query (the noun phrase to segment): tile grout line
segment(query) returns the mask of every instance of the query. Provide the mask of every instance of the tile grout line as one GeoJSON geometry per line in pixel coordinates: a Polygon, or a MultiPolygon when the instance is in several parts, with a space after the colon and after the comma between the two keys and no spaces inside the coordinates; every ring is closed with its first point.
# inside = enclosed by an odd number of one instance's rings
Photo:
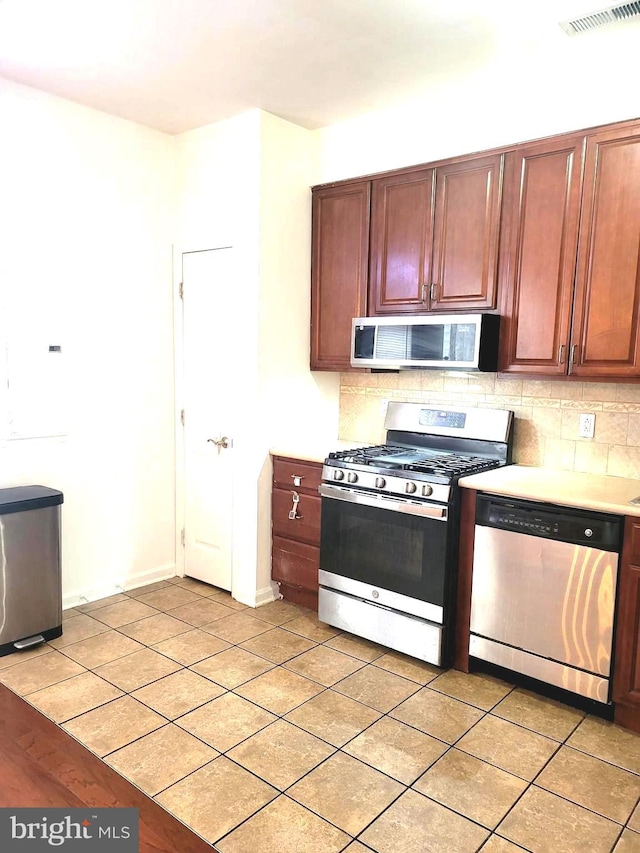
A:
{"type": "MultiPolygon", "coordinates": [[[[413,726],[409,724],[399,720],[395,720],[395,718],[389,716],[390,713],[410,698],[416,695],[420,690],[429,688],[428,689],[432,690],[440,695],[446,696],[451,699],[454,699],[455,701],[462,702],[462,704],[468,705],[468,706],[476,709],[477,710],[482,711],[482,715],[478,721],[472,725],[470,729],[469,729],[455,741],[454,742],[450,744],[446,742],[442,742],[445,743],[447,748],[446,749],[442,756],[441,756],[429,765],[428,766],[417,778],[419,779],[421,775],[425,773],[440,760],[440,758],[447,754],[450,750],[454,748],[465,735],[466,734],[478,725],[478,723],[485,719],[486,717],[490,715],[502,720],[513,725],[515,725],[521,728],[523,728],[527,731],[531,731],[535,734],[541,734],[541,733],[531,729],[518,723],[515,723],[511,720],[506,719],[498,716],[497,714],[493,714],[493,712],[498,706],[509,694],[513,692],[516,689],[513,685],[511,688],[505,696],[497,702],[489,709],[480,708],[464,700],[461,700],[457,697],[449,693],[448,693],[438,690],[438,688],[430,685],[430,682],[437,680],[437,678],[443,673],[439,673],[434,676],[429,682],[423,683],[412,681],[411,679],[407,679],[406,677],[392,671],[388,670],[386,670],[382,667],[377,666],[376,665],[376,661],[381,657],[383,657],[385,653],[384,653],[380,655],[376,658],[372,660],[368,661],[364,661],[356,655],[345,652],[339,649],[332,649],[332,647],[326,645],[326,644],[340,636],[342,634],[338,634],[320,641],[316,640],[312,640],[309,636],[305,638],[314,643],[313,647],[305,651],[295,655],[291,658],[287,658],[286,660],[281,663],[275,663],[275,662],[263,657],[259,652],[250,651],[250,650],[243,649],[243,651],[247,651],[250,654],[254,654],[257,656],[269,661],[269,663],[273,664],[272,669],[266,671],[270,672],[277,668],[281,668],[294,673],[304,678],[308,678],[313,682],[324,688],[320,693],[316,694],[316,696],[323,695],[327,690],[331,690],[337,685],[351,676],[361,671],[367,666],[375,666],[377,670],[378,669],[382,671],[390,672],[391,674],[403,679],[407,681],[411,681],[413,684],[417,685],[415,690],[408,696],[406,697],[402,700],[396,705],[393,708],[386,712],[381,712],[376,709],[372,709],[375,710],[379,713],[381,713],[381,717],[374,721],[368,725],[358,733],[352,737],[347,741],[339,747],[335,747],[335,745],[330,743],[326,741],[321,737],[319,737],[319,741],[320,740],[324,743],[326,743],[331,747],[333,751],[324,759],[304,774],[297,780],[290,785],[289,788],[285,789],[282,791],[275,786],[263,779],[256,773],[255,773],[248,768],[245,767],[237,762],[234,761],[234,759],[228,757],[225,752],[221,752],[218,750],[215,751],[218,752],[218,756],[216,756],[216,758],[220,756],[220,755],[224,755],[230,761],[231,761],[244,770],[248,772],[252,775],[259,779],[263,782],[267,784],[271,785],[271,787],[278,791],[278,795],[276,796],[282,795],[286,795],[286,791],[288,790],[299,781],[303,779],[310,773],[330,758],[338,753],[342,753],[344,755],[349,755],[349,753],[345,753],[344,751],[344,747],[346,746],[366,731],[378,722],[386,718],[393,720],[409,727],[417,731],[427,735],[432,738],[434,736],[429,734],[430,733],[425,732],[417,727],[413,726]],[[328,685],[317,682],[313,678],[309,678],[309,676],[303,674],[295,671],[296,670],[290,670],[286,665],[289,661],[294,660],[302,655],[306,654],[307,651],[312,651],[315,649],[320,647],[321,646],[331,649],[341,654],[346,655],[358,661],[361,665],[355,670],[351,673],[343,677],[331,685],[328,685]]],[[[466,815],[462,814],[454,809],[451,808],[442,803],[440,803],[432,798],[426,795],[416,791],[416,793],[418,793],[430,800],[430,801],[435,802],[457,815],[460,815],[466,819],[469,820],[479,826],[483,828],[484,830],[489,832],[489,836],[485,842],[483,842],[482,846],[485,846],[484,845],[492,835],[497,834],[498,829],[500,825],[504,820],[506,817],[520,800],[525,793],[530,790],[532,786],[539,788],[546,791],[548,789],[542,788],[539,786],[535,786],[535,781],[549,764],[558,753],[563,746],[567,746],[567,748],[575,749],[575,751],[588,756],[597,760],[599,760],[603,761],[613,767],[617,769],[623,770],[635,776],[640,775],[640,774],[636,774],[631,771],[621,767],[618,765],[612,763],[600,758],[597,756],[591,755],[591,753],[585,752],[575,747],[571,747],[568,743],[569,738],[571,737],[582,724],[590,715],[588,715],[584,717],[580,721],[576,723],[572,730],[565,736],[564,740],[560,741],[555,741],[558,745],[551,756],[547,759],[542,767],[538,770],[536,774],[532,780],[522,780],[527,782],[527,786],[522,793],[516,800],[503,816],[500,821],[500,822],[496,827],[494,830],[489,829],[466,815]]],[[[411,787],[417,780],[417,779],[408,785],[405,783],[401,782],[388,774],[381,770],[379,770],[371,765],[367,764],[367,762],[355,756],[349,756],[354,759],[358,761],[367,767],[370,767],[378,772],[383,773],[383,775],[387,776],[387,778],[391,779],[397,783],[403,785],[404,789],[404,791],[400,792],[396,798],[379,814],[366,826],[369,826],[376,820],[389,808],[390,808],[393,803],[397,801],[397,799],[409,790],[416,790],[411,787]]],[[[113,627],[107,625],[107,629],[117,631],[120,633],[124,636],[135,641],[136,642],[140,643],[143,647],[157,652],[158,654],[162,655],[162,653],[157,650],[150,645],[148,643],[139,641],[132,637],[128,637],[130,636],[125,634],[119,630],[129,624],[133,624],[135,622],[140,621],[144,621],[145,618],[153,618],[151,617],[157,615],[161,613],[165,613],[168,615],[173,615],[168,611],[158,610],[158,614],[152,614],[152,616],[148,616],[142,618],[144,619],[137,620],[133,620],[133,622],[131,623],[125,623],[125,625],[119,626],[117,627],[119,628],[111,628],[113,627]]],[[[614,823],[618,826],[620,826],[620,832],[617,838],[615,843],[617,843],[617,841],[621,836],[622,833],[627,827],[628,822],[633,814],[634,808],[632,808],[631,812],[624,824],[620,824],[616,821],[614,821],[610,818],[606,818],[603,814],[601,816],[599,812],[595,812],[591,809],[587,809],[587,807],[583,806],[578,803],[574,803],[575,802],[571,800],[566,798],[566,797],[555,794],[553,795],[558,796],[560,796],[560,799],[562,799],[568,802],[573,803],[577,806],[580,808],[584,808],[588,811],[590,811],[594,814],[599,816],[614,823]]],[[[285,719],[286,715],[287,714],[291,712],[291,711],[300,707],[301,707],[311,701],[317,697],[310,697],[310,698],[306,700],[298,705],[294,706],[294,708],[292,709],[287,710],[284,714],[277,714],[275,715],[277,719],[272,722],[276,722],[278,720],[282,720],[289,723],[306,732],[307,731],[300,726],[297,726],[295,722],[288,720],[285,719]]],[[[156,713],[163,717],[166,721],[167,722],[163,725],[158,728],[162,728],[167,725],[171,725],[172,724],[177,725],[176,720],[177,720],[189,713],[193,710],[195,710],[200,707],[202,707],[209,703],[205,702],[200,705],[196,706],[183,714],[181,716],[174,719],[167,718],[166,716],[157,711],[151,706],[144,706],[149,708],[156,713]]],[[[229,693],[234,693],[234,692],[236,688],[244,685],[245,684],[249,683],[257,678],[259,678],[263,673],[262,674],[255,676],[253,676],[245,682],[243,682],[239,685],[235,685],[237,686],[233,688],[227,688],[223,685],[221,685],[213,679],[212,678],[208,679],[213,682],[215,684],[219,686],[226,692],[221,695],[223,696],[228,694],[229,693]]],[[[199,661],[194,662],[191,664],[187,665],[183,664],[180,662],[168,657],[168,655],[163,655],[165,657],[169,660],[170,660],[179,667],[176,671],[176,673],[186,670],[193,671],[191,667],[196,665],[199,661]]],[[[287,622],[280,623],[279,625],[273,624],[274,623],[265,622],[265,624],[269,626],[265,632],[262,633],[268,633],[269,630],[272,630],[276,628],[282,628],[283,630],[287,630],[286,627],[287,622]]],[[[249,739],[259,732],[262,731],[270,725],[272,725],[272,723],[268,723],[267,725],[262,727],[252,734],[245,738],[237,744],[236,744],[228,749],[227,752],[249,739]]],[[[168,676],[161,676],[157,679],[153,680],[147,684],[135,688],[131,691],[123,691],[123,695],[130,695],[136,690],[140,689],[145,686],[147,686],[150,684],[156,683],[158,681],[163,679],[161,678],[170,677],[168,676]]],[[[188,626],[185,631],[179,633],[181,634],[173,635],[171,636],[179,636],[182,634],[188,633],[191,630],[203,630],[203,626],[191,625],[189,623],[185,623],[185,625],[189,625],[188,626]]],[[[235,610],[231,608],[228,609],[232,612],[228,613],[230,614],[226,614],[222,617],[217,617],[220,618],[227,618],[235,614],[239,614],[245,612],[244,610],[235,610]]],[[[248,642],[253,638],[249,638],[238,643],[232,643],[227,647],[230,648],[242,648],[242,643],[244,642],[248,642]]],[[[357,704],[361,704],[365,707],[371,708],[372,706],[367,705],[366,703],[360,702],[356,699],[352,698],[354,697],[346,696],[352,701],[359,702],[357,704]]],[[[53,682],[55,683],[51,685],[47,685],[48,687],[53,686],[55,686],[55,684],[60,684],[76,676],[71,676],[68,678],[62,679],[58,682],[53,682]]],[[[192,771],[184,777],[180,777],[182,778],[171,784],[176,784],[177,782],[189,777],[193,773],[198,771],[195,770],[193,771],[192,771]]],[[[104,707],[104,706],[109,704],[112,702],[117,701],[117,699],[112,699],[114,700],[110,700],[106,703],[102,703],[102,705],[100,705],[96,706],[96,708],[100,707],[104,707]]],[[[55,649],[54,647],[50,647],[51,650],[57,651],[64,655],[64,646],[60,649],[55,649]]],[[[129,745],[130,744],[126,744],[121,747],[116,748],[116,750],[112,750],[112,752],[108,753],[105,754],[105,757],[111,754],[119,749],[123,748],[129,745]]],[[[82,667],[84,672],[93,672],[92,670],[87,667],[85,667],[81,664],[77,664],[82,667]]],[[[301,615],[302,614],[299,614],[286,621],[290,622],[293,621],[301,615]]],[[[259,809],[258,812],[254,812],[251,816],[248,817],[244,820],[248,820],[260,811],[263,809],[259,809]]],[[[205,600],[209,599],[210,601],[210,597],[204,596],[199,596],[199,598],[205,600]]],[[[77,615],[87,615],[91,616],[91,610],[89,613],[85,613],[81,612],[81,613],[77,615]]],[[[225,650],[221,650],[221,652],[213,653],[215,654],[208,657],[215,657],[217,653],[219,655],[222,651],[226,651],[226,648],[225,650]]],[[[211,747],[211,744],[207,744],[206,741],[203,741],[199,738],[197,739],[201,741],[201,742],[211,747]]],[[[304,636],[291,631],[290,631],[291,635],[304,636]]],[[[496,767],[499,765],[493,765],[492,762],[485,762],[490,765],[496,767]]],[[[106,683],[111,684],[113,684],[107,680],[107,679],[102,678],[106,683]]],[[[76,717],[71,717],[73,718],[69,718],[69,720],[65,720],[64,722],[68,722],[72,719],[78,718],[76,717]]],[[[126,655],[125,655],[121,658],[114,659],[117,660],[121,660],[126,657],[128,656],[126,655]]],[[[53,722],[62,727],[62,723],[57,723],[54,719],[53,722]]],[[[131,600],[137,600],[136,598],[132,597],[128,597],[130,601],[131,600]]],[[[345,694],[338,693],[340,692],[338,691],[335,692],[339,695],[344,696],[345,694]]],[[[326,821],[327,820],[328,819],[324,818],[320,815],[319,816],[321,819],[326,821]]],[[[134,743],[137,742],[135,741],[140,739],[141,738],[136,738],[135,740],[130,743],[134,743]]],[[[258,708],[263,706],[257,705],[258,704],[254,702],[251,704],[256,704],[258,708]]],[[[21,697],[24,698],[26,702],[27,701],[29,700],[25,696],[21,697]]],[[[66,655],[64,656],[69,658],[67,659],[73,660],[73,658],[71,658],[66,655]]],[[[365,831],[366,827],[358,834],[360,834],[365,831]]],[[[117,686],[118,685],[112,685],[114,686],[118,689],[122,689],[117,686]]],[[[502,770],[503,770],[503,772],[510,772],[508,771],[504,771],[505,770],[502,768],[498,768],[502,770]]],[[[101,756],[97,756],[100,757],[102,761],[103,760],[105,759],[101,756]]],[[[100,620],[96,618],[96,621],[100,622],[102,620],[100,620]]],[[[292,799],[294,798],[289,797],[290,800],[291,798],[294,802],[298,802],[292,799]]],[[[75,675],[80,675],[84,673],[78,673],[75,675]]],[[[142,701],[136,699],[136,697],[131,696],[138,701],[142,701]]],[[[36,708],[36,710],[37,710],[41,713],[40,709],[36,708]]],[[[556,740],[553,738],[548,738],[551,740],[556,740]]],[[[440,740],[439,738],[435,738],[435,740],[440,740]]],[[[260,635],[255,635],[258,636],[262,636],[262,634],[258,634],[260,635]]],[[[311,736],[318,737],[317,735],[313,735],[311,736]]],[[[235,828],[234,830],[230,830],[230,832],[235,831],[235,828]]],[[[205,631],[205,633],[209,633],[211,632],[205,631]]],[[[163,642],[163,640],[161,640],[157,642],[163,642]]],[[[205,660],[208,658],[204,658],[201,660],[205,660]]],[[[250,701],[251,703],[251,700],[247,700],[245,699],[245,701],[250,701]]],[[[551,791],[547,793],[549,793],[554,794],[551,791]]],[[[96,635],[93,636],[100,636],[100,634],[96,635]]],[[[224,642],[228,642],[229,641],[223,640],[224,642]]],[[[47,689],[45,688],[37,688],[40,689],[47,689]]],[[[306,733],[311,734],[311,731],[306,733]]],[[[75,644],[69,644],[69,646],[73,645],[75,644]]],[[[10,670],[11,667],[6,668],[10,670]]],[[[85,712],[83,713],[89,713],[89,711],[85,712]]],[[[329,823],[332,825],[330,821],[327,821],[329,823]]],[[[126,603],[124,602],[117,602],[120,603],[126,603]]],[[[207,624],[213,624],[211,623],[204,623],[207,624]]],[[[100,632],[103,633],[107,633],[106,631],[104,632],[100,632]]],[[[266,808],[266,805],[263,807],[262,808],[266,808]]],[[[193,603],[197,603],[195,600],[193,603]]],[[[75,616],[74,616],[70,618],[75,618],[75,616]]],[[[213,620],[214,622],[219,620],[213,620]]],[[[79,662],[75,661],[73,662],[77,663],[79,662]]],[[[45,713],[44,716],[48,716],[45,713]]],[[[545,734],[541,736],[545,737],[545,734]]],[[[483,760],[484,762],[484,759],[480,759],[478,760],[483,760]]],[[[340,826],[336,828],[340,829],[340,826]]],[[[90,638],[84,638],[87,639],[92,639],[90,638]]],[[[167,639],[172,639],[170,638],[164,638],[167,639]]],[[[239,824],[238,826],[242,825],[243,824],[239,824]]],[[[38,692],[36,691],[38,690],[34,691],[32,692],[38,692]]],[[[245,697],[240,697],[244,699],[245,697]]],[[[142,703],[140,704],[146,704],[144,703],[140,702],[142,703]]],[[[166,790],[166,788],[161,790],[166,790]]],[[[251,617],[254,618],[258,618],[256,617],[251,617]]],[[[100,623],[103,624],[107,624],[105,623],[100,623]]],[[[123,698],[121,697],[116,697],[119,698],[123,698]]],[[[218,698],[222,698],[220,697],[215,697],[218,698]]],[[[91,710],[95,710],[93,709],[88,709],[91,710]]],[[[79,716],[83,716],[81,715],[76,715],[79,716]]],[[[176,586],[175,584],[172,586],[176,586]]],[[[173,618],[177,618],[179,617],[175,617],[173,618]]],[[[212,636],[216,636],[215,634],[212,636]]],[[[223,638],[219,638],[217,639],[221,639],[223,638]]],[[[77,642],[81,642],[83,641],[79,641],[77,642]]],[[[101,677],[103,676],[99,676],[97,677],[101,677]]],[[[207,676],[203,676],[201,677],[205,677],[207,676]]],[[[237,695],[239,694],[235,694],[233,695],[237,695]]],[[[466,753],[464,754],[468,754],[470,753],[466,753]]],[[[215,760],[215,758],[211,760],[215,760]]],[[[168,786],[166,787],[170,787],[172,786],[168,786]]],[[[307,808],[305,807],[303,806],[303,808],[307,808]]],[[[143,736],[140,737],[144,737],[144,734],[143,736]]],[[[81,741],[78,742],[82,743],[81,741]]],[[[473,756],[476,757],[477,759],[477,756],[473,756]]],[[[153,796],[157,796],[157,793],[156,795],[153,796]]],[[[344,833],[344,830],[340,830],[343,831],[344,833]]],[[[226,834],[225,836],[222,837],[226,837],[226,834]]],[[[218,603],[220,602],[215,602],[218,603]]],[[[178,605],[181,606],[183,605],[178,605]]],[[[220,605],[223,606],[225,605],[220,605]]],[[[96,608],[99,609],[101,608],[96,608]]],[[[175,609],[177,608],[172,608],[175,609]]],[[[210,700],[213,701],[215,700],[210,700]]],[[[37,706],[32,706],[35,707],[37,706]]],[[[272,713],[274,712],[269,712],[272,713]]],[[[196,768],[199,769],[201,768],[196,768]]],[[[157,792],[160,793],[162,792],[157,792]]],[[[637,806],[637,801],[636,804],[637,806]]],[[[350,833],[345,833],[348,834],[350,833]]],[[[350,843],[352,842],[347,842],[350,843]]]]}

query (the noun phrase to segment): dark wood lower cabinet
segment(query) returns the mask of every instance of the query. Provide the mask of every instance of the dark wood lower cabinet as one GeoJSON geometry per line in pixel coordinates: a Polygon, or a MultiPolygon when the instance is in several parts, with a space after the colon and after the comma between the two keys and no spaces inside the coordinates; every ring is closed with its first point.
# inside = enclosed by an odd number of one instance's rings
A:
{"type": "Polygon", "coordinates": [[[272,523],[272,579],[279,583],[281,593],[285,600],[316,610],[318,606],[318,582],[321,499],[317,491],[321,478],[322,465],[318,463],[281,457],[273,457],[272,523]]]}
{"type": "Polygon", "coordinates": [[[616,622],[614,675],[613,680],[613,700],[615,704],[615,721],[628,728],[640,732],[640,518],[627,517],[625,523],[624,542],[618,577],[618,606],[616,622]]]}
{"type": "Polygon", "coordinates": [[[471,489],[462,489],[461,503],[460,532],[457,587],[454,663],[454,668],[464,672],[469,672],[469,650],[470,628],[471,599],[474,547],[474,536],[476,505],[476,491],[471,489]]]}
{"type": "Polygon", "coordinates": [[[319,555],[319,548],[305,543],[283,538],[274,535],[272,542],[272,578],[280,583],[282,592],[286,600],[317,610],[319,555]]]}

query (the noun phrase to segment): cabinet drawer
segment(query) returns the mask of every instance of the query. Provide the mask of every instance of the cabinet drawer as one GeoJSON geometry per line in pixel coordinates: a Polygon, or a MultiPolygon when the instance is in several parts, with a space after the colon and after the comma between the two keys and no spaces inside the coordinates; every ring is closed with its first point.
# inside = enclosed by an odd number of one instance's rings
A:
{"type": "Polygon", "coordinates": [[[272,577],[274,581],[318,592],[319,548],[314,546],[274,536],[272,554],[272,577]]]}
{"type": "Polygon", "coordinates": [[[322,465],[318,463],[298,461],[280,457],[275,457],[273,461],[273,485],[283,488],[310,491],[316,494],[321,481],[322,465]],[[295,479],[299,477],[299,482],[295,479]]]}
{"type": "Polygon", "coordinates": [[[279,536],[308,543],[314,545],[319,545],[320,533],[321,497],[310,495],[293,489],[273,488],[272,520],[274,536],[279,536]],[[293,493],[299,494],[299,501],[297,505],[297,518],[289,519],[289,513],[293,507],[293,493]]]}

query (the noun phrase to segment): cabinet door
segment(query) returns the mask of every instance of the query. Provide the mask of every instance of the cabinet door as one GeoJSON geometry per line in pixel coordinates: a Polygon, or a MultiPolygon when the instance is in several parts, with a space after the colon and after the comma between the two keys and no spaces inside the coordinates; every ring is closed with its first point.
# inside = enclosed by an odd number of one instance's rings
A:
{"type": "Polygon", "coordinates": [[[322,370],[350,370],[351,318],[366,315],[370,201],[370,183],[365,181],[346,185],[316,190],[313,194],[312,222],[311,369],[322,370]]]}
{"type": "Polygon", "coordinates": [[[573,331],[572,336],[573,357],[570,372],[579,376],[638,377],[640,373],[640,122],[623,128],[599,132],[587,137],[583,202],[581,215],[573,331]]]}
{"type": "Polygon", "coordinates": [[[501,330],[500,371],[542,374],[565,374],[567,370],[569,336],[577,246],[584,137],[579,136],[526,146],[507,154],[505,160],[504,203],[500,252],[501,330]]]}
{"type": "Polygon", "coordinates": [[[436,189],[432,279],[431,310],[472,309],[495,308],[502,177],[502,155],[477,158],[436,168],[436,189]]]}
{"type": "Polygon", "coordinates": [[[619,574],[618,610],[616,618],[615,646],[615,665],[613,681],[613,701],[640,708],[640,518],[627,517],[625,523],[624,541],[619,574]]]}
{"type": "Polygon", "coordinates": [[[371,265],[369,295],[369,315],[376,315],[423,312],[428,309],[431,252],[433,231],[433,168],[400,175],[373,180],[371,228],[371,265]]]}

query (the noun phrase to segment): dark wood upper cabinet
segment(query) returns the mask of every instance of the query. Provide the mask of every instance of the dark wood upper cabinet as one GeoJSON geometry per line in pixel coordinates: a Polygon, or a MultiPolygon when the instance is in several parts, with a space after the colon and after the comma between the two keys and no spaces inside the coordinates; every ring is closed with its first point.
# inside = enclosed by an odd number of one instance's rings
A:
{"type": "Polygon", "coordinates": [[[501,371],[543,374],[566,374],[569,354],[569,341],[578,233],[584,135],[529,145],[507,154],[505,159],[504,204],[500,255],[501,323],[501,371]]]}
{"type": "Polygon", "coordinates": [[[369,285],[369,315],[376,315],[495,308],[502,177],[502,155],[498,154],[372,180],[371,267],[369,285]]]}
{"type": "Polygon", "coordinates": [[[632,122],[577,137],[559,137],[541,144],[525,146],[506,156],[505,209],[501,255],[502,324],[500,369],[504,371],[595,378],[638,378],[640,374],[640,123],[632,122]]]}
{"type": "Polygon", "coordinates": [[[577,376],[638,377],[640,372],[640,123],[622,128],[606,130],[587,137],[583,201],[581,214],[572,344],[573,354],[571,372],[577,376]]]}
{"type": "Polygon", "coordinates": [[[421,312],[428,309],[431,258],[433,234],[433,220],[434,168],[374,180],[372,190],[370,283],[369,288],[369,314],[376,315],[421,312]]]}
{"type": "Polygon", "coordinates": [[[313,194],[312,217],[311,336],[311,369],[349,370],[350,339],[352,318],[366,315],[369,252],[370,181],[364,181],[314,190],[313,194]]]}
{"type": "Polygon", "coordinates": [[[640,121],[633,120],[476,155],[383,174],[377,177],[314,189],[313,198],[312,306],[311,363],[313,369],[349,370],[351,319],[356,316],[498,309],[501,316],[500,373],[620,380],[640,378],[640,121]]]}
{"type": "Polygon", "coordinates": [[[503,154],[472,159],[436,168],[435,220],[431,279],[430,310],[479,309],[491,309],[496,307],[498,251],[501,205],[503,154]]]}

